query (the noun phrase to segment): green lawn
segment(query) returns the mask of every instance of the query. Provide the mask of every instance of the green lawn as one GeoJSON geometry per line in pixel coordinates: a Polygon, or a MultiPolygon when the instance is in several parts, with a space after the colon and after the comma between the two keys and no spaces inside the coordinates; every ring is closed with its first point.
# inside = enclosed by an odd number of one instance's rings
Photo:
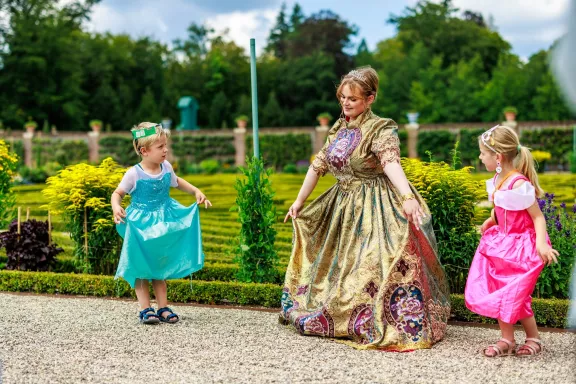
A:
{"type": "MultiPolygon", "coordinates": [[[[230,174],[220,174],[216,175],[195,175],[184,178],[200,188],[213,203],[213,208],[208,210],[201,209],[201,220],[205,253],[207,263],[231,263],[231,257],[226,255],[231,239],[238,234],[239,225],[236,221],[236,214],[228,211],[236,199],[236,192],[233,186],[236,175],[230,174]]],[[[279,216],[276,227],[278,231],[276,245],[281,261],[281,265],[285,265],[289,259],[292,236],[292,228],[290,223],[285,224],[281,222],[289,207],[298,194],[304,175],[277,174],[272,176],[272,185],[276,193],[275,200],[279,216]]],[[[47,212],[42,206],[47,202],[41,192],[45,185],[29,185],[16,187],[17,199],[17,205],[22,207],[23,216],[26,212],[29,207],[31,218],[47,220],[47,212]]],[[[558,202],[562,201],[571,204],[575,203],[576,193],[576,175],[564,174],[545,174],[540,176],[541,185],[548,192],[552,192],[556,194],[558,202]]],[[[73,244],[67,234],[63,232],[64,228],[60,217],[53,217],[54,241],[65,249],[65,255],[60,255],[59,258],[71,257],[73,244]]],[[[332,185],[336,180],[331,176],[322,177],[308,201],[316,197],[332,185]]],[[[172,196],[183,204],[188,205],[194,202],[194,198],[178,190],[172,189],[172,196]]],[[[477,207],[477,213],[476,224],[480,223],[487,217],[488,208],[477,207]]],[[[485,173],[473,174],[475,179],[481,180],[491,178],[490,174],[485,173]]]]}

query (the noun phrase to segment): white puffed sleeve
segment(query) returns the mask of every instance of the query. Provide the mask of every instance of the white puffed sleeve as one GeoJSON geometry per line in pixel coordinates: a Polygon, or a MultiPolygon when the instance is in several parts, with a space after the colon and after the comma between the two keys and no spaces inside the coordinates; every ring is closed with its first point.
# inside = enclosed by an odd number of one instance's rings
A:
{"type": "Polygon", "coordinates": [[[494,204],[506,210],[517,211],[525,210],[534,204],[536,200],[535,189],[533,185],[527,181],[517,188],[509,190],[501,190],[496,192],[494,199],[494,204]]]}
{"type": "Polygon", "coordinates": [[[131,167],[124,175],[118,187],[120,189],[125,192],[123,193],[129,194],[133,191],[137,181],[138,177],[135,167],[131,167]]]}
{"type": "Polygon", "coordinates": [[[176,176],[172,166],[166,159],[163,164],[164,164],[167,173],[168,172],[169,172],[171,176],[171,181],[170,185],[175,188],[178,187],[178,177],[176,176]]]}

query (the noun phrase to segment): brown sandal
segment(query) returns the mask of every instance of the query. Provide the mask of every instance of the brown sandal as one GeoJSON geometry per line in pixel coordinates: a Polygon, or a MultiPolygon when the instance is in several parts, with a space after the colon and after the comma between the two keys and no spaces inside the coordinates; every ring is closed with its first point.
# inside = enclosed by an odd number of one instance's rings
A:
{"type": "Polygon", "coordinates": [[[535,356],[541,353],[543,349],[542,343],[540,339],[532,338],[527,338],[526,337],[525,342],[522,346],[520,346],[517,352],[523,351],[527,351],[529,353],[517,353],[516,355],[519,357],[530,357],[535,356]],[[538,349],[534,346],[527,344],[528,340],[533,342],[537,345],[538,349]]]}
{"type": "Polygon", "coordinates": [[[504,350],[496,344],[489,345],[489,346],[483,349],[483,355],[490,358],[499,357],[511,356],[515,354],[515,348],[514,350],[515,342],[502,338],[497,341],[507,344],[508,348],[504,350]],[[497,353],[493,355],[485,354],[491,349],[497,353]]]}

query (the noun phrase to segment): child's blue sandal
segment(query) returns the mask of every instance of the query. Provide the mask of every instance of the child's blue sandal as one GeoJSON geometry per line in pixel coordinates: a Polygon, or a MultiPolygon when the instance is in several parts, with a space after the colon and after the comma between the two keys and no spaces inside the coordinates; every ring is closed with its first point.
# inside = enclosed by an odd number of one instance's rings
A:
{"type": "Polygon", "coordinates": [[[174,324],[172,323],[177,323],[179,320],[179,316],[172,311],[173,310],[168,307],[158,308],[157,315],[161,322],[169,323],[174,324]],[[165,317],[161,315],[165,312],[169,312],[171,314],[165,317]],[[174,319],[176,320],[171,320],[174,319]]]}
{"type": "Polygon", "coordinates": [[[145,324],[156,324],[160,322],[160,320],[159,316],[155,314],[154,308],[150,307],[139,312],[139,315],[140,323],[145,324]]]}

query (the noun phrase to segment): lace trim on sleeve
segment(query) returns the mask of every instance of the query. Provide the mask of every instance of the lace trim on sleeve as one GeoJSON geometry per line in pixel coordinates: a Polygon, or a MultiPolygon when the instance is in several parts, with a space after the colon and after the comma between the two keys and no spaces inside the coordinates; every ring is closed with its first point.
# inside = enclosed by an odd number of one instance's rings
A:
{"type": "Polygon", "coordinates": [[[310,166],[318,175],[322,177],[323,176],[328,172],[328,166],[326,156],[324,150],[321,150],[316,156],[311,165],[310,166]]]}
{"type": "Polygon", "coordinates": [[[378,158],[383,168],[388,164],[393,162],[400,163],[400,141],[398,136],[395,131],[390,130],[390,133],[384,134],[374,139],[372,145],[371,150],[378,158]]]}

